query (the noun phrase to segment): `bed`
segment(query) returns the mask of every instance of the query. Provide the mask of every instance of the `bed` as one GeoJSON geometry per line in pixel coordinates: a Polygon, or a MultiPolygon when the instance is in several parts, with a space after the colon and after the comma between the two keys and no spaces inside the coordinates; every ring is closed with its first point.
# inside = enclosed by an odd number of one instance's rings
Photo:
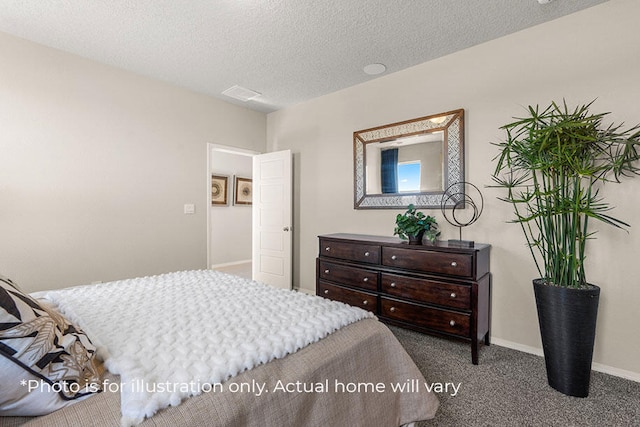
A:
{"type": "MultiPolygon", "coordinates": [[[[389,329],[369,314],[343,304],[295,292],[278,290],[234,276],[205,270],[198,272],[182,272],[99,285],[105,302],[72,305],[74,297],[81,302],[86,295],[93,295],[95,285],[35,294],[41,300],[49,301],[73,323],[78,324],[95,343],[96,360],[104,359],[107,370],[101,378],[102,391],[79,397],[78,401],[46,415],[36,417],[10,416],[0,418],[1,426],[58,426],[73,425],[96,426],[134,425],[149,426],[296,426],[363,425],[398,426],[433,418],[438,407],[438,399],[423,387],[394,391],[391,387],[409,384],[425,385],[425,379],[389,329]],[[169,299],[172,307],[179,304],[169,288],[161,286],[163,281],[179,282],[190,290],[198,288],[202,277],[206,279],[201,291],[193,291],[191,305],[211,297],[217,302],[222,294],[240,292],[240,303],[223,302],[224,307],[213,307],[202,315],[205,321],[189,317],[185,324],[200,322],[208,325],[212,319],[227,319],[242,311],[250,318],[259,318],[272,310],[268,321],[258,320],[258,326],[240,316],[243,330],[229,324],[217,328],[222,335],[214,336],[215,342],[230,336],[230,343],[240,335],[243,339],[238,348],[252,347],[246,343],[258,342],[278,322],[287,325],[288,332],[272,332],[283,336],[272,350],[252,350],[245,354],[235,350],[234,357],[223,365],[238,365],[230,372],[203,369],[203,377],[195,378],[210,387],[195,393],[190,390],[169,396],[168,405],[154,405],[144,417],[133,420],[125,415],[125,400],[132,398],[116,389],[110,390],[110,385],[131,382],[131,370],[125,369],[133,358],[122,356],[118,345],[113,345],[97,319],[108,317],[109,303],[120,304],[116,298],[123,298],[133,307],[141,307],[133,295],[140,295],[140,300],[152,300],[152,307],[143,310],[167,314],[167,306],[157,307],[157,299],[169,299]],[[209,285],[211,281],[225,284],[217,294],[209,285]],[[256,294],[264,307],[258,310],[249,294],[256,294]],[[121,295],[123,290],[132,288],[140,291],[130,295],[121,295]],[[283,311],[279,303],[284,294],[287,301],[283,311]],[[294,323],[285,313],[293,313],[294,323]]],[[[197,356],[198,346],[207,354],[216,350],[205,345],[205,337],[187,351],[183,345],[175,346],[171,353],[185,353],[185,360],[197,356]]],[[[116,317],[127,324],[115,328],[132,340],[146,341],[135,334],[149,333],[127,330],[127,325],[137,319],[126,320],[127,314],[117,313],[116,317]]],[[[135,347],[143,361],[165,360],[169,355],[157,351],[147,359],[143,347],[135,347]]],[[[157,339],[175,343],[176,338],[162,329],[165,325],[154,324],[155,329],[163,330],[157,339]]],[[[181,370],[176,378],[188,381],[181,370]]],[[[153,400],[159,393],[149,393],[153,400]]],[[[184,294],[183,287],[175,291],[184,294]]],[[[135,345],[154,345],[150,342],[135,345]]],[[[185,330],[184,324],[176,329],[185,330]]]]}

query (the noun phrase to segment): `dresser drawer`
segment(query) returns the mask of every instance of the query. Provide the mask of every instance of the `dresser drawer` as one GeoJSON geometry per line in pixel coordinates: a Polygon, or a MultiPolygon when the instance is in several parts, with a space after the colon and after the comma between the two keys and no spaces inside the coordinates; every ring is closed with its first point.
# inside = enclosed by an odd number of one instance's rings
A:
{"type": "Polygon", "coordinates": [[[321,260],[319,264],[319,274],[320,278],[340,284],[348,285],[365,289],[376,291],[378,286],[378,272],[360,268],[345,265],[337,264],[321,260]]]}
{"type": "Polygon", "coordinates": [[[376,313],[377,299],[376,295],[368,293],[336,286],[322,281],[319,281],[317,288],[317,295],[334,300],[338,301],[370,311],[376,313]]]}
{"type": "Polygon", "coordinates": [[[321,237],[320,242],[320,250],[319,255],[322,257],[329,257],[342,259],[352,261],[356,261],[364,263],[379,264],[380,260],[380,245],[375,245],[363,244],[359,243],[341,242],[323,239],[321,237]]]}
{"type": "Polygon", "coordinates": [[[381,291],[390,295],[412,300],[466,310],[471,310],[471,297],[470,286],[454,284],[431,280],[406,277],[405,276],[382,273],[381,278],[381,291]]]}
{"type": "Polygon", "coordinates": [[[387,318],[406,322],[417,326],[452,334],[469,337],[470,331],[470,316],[467,314],[441,309],[426,307],[410,303],[393,300],[381,297],[381,310],[380,315],[387,318]]]}
{"type": "Polygon", "coordinates": [[[470,341],[472,364],[478,364],[479,345],[484,340],[485,345],[490,345],[490,308],[491,300],[490,245],[479,243],[469,246],[456,246],[442,240],[423,245],[408,245],[396,237],[364,235],[347,233],[335,233],[319,236],[319,255],[316,259],[316,294],[368,310],[376,314],[383,321],[420,332],[454,336],[470,341]]]}
{"type": "Polygon", "coordinates": [[[418,250],[390,247],[383,247],[382,252],[382,265],[431,273],[448,275],[462,277],[473,277],[473,256],[468,254],[430,251],[428,250],[418,250]]]}

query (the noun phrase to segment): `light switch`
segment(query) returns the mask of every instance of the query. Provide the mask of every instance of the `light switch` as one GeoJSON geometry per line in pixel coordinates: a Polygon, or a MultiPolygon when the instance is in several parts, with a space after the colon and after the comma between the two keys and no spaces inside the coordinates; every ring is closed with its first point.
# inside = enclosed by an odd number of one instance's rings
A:
{"type": "Polygon", "coordinates": [[[184,207],[184,214],[195,214],[195,205],[193,204],[185,204],[184,207]]]}

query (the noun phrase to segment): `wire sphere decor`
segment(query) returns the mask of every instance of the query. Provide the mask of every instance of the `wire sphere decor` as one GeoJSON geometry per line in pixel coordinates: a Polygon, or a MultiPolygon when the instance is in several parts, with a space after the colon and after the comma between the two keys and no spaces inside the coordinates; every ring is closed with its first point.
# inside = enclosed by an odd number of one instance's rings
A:
{"type": "Polygon", "coordinates": [[[449,185],[443,194],[440,205],[442,214],[448,223],[459,228],[459,240],[449,240],[449,244],[455,244],[472,247],[475,242],[462,240],[462,228],[470,225],[476,222],[482,213],[484,204],[483,196],[479,189],[474,184],[465,181],[461,181],[449,185]]]}

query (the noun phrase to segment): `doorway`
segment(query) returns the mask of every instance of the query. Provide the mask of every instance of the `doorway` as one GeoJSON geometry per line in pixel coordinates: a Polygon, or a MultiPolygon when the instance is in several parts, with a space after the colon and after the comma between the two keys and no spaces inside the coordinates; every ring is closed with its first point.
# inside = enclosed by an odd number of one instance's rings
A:
{"type": "Polygon", "coordinates": [[[262,282],[279,288],[292,289],[292,152],[287,150],[263,154],[233,147],[208,144],[207,163],[208,206],[207,225],[207,268],[226,272],[262,282]]]}
{"type": "Polygon", "coordinates": [[[228,146],[213,144],[207,144],[208,156],[208,178],[207,253],[207,267],[213,269],[230,273],[251,279],[252,269],[252,206],[236,202],[234,195],[236,179],[252,179],[252,170],[253,156],[260,153],[228,146]],[[214,180],[216,184],[216,195],[213,194],[214,180]]]}

